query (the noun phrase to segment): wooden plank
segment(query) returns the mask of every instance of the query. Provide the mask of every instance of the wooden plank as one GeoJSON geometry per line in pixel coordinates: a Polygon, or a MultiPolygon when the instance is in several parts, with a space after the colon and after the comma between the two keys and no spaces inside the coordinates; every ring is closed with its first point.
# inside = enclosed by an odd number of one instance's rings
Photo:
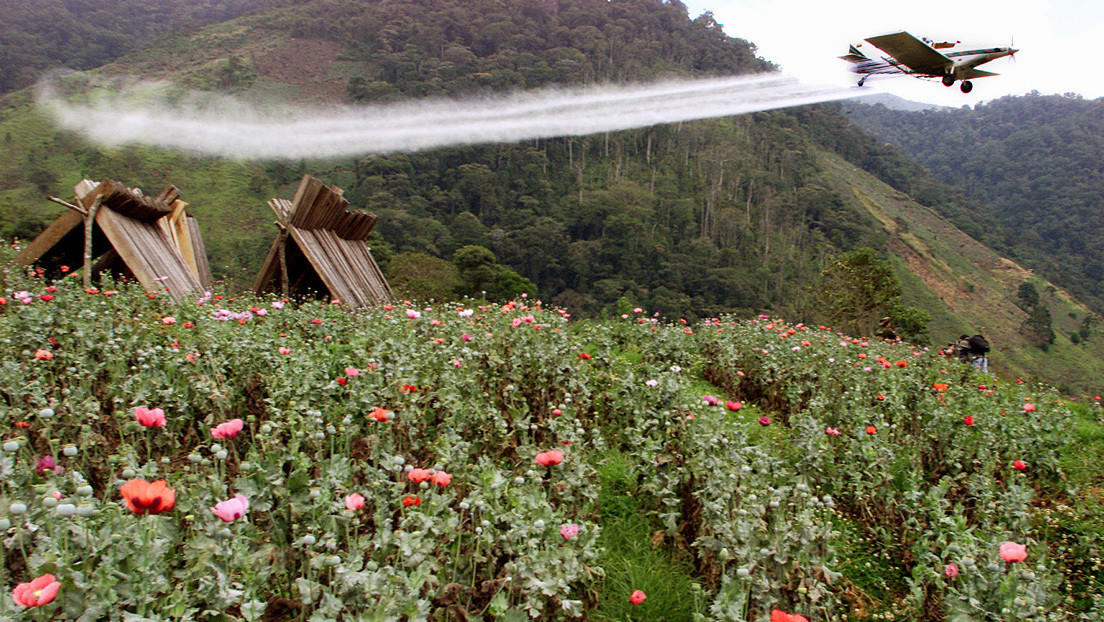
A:
{"type": "Polygon", "coordinates": [[[254,282],[253,288],[254,294],[261,295],[270,291],[269,284],[277,278],[279,270],[278,258],[279,246],[279,238],[272,244],[260,271],[254,282]]]}
{"type": "Polygon", "coordinates": [[[301,230],[292,226],[288,231],[316,272],[331,295],[338,296],[344,289],[336,275],[328,264],[328,259],[317,243],[311,232],[301,230]]]}
{"type": "Polygon", "coordinates": [[[202,287],[209,290],[213,285],[213,278],[206,249],[204,240],[200,232],[198,220],[189,216],[187,220],[188,225],[193,248],[192,252],[195,259],[195,263],[197,271],[196,275],[202,287]]]}
{"type": "Polygon", "coordinates": [[[153,223],[145,223],[124,217],[109,208],[101,208],[96,218],[96,222],[139,282],[147,291],[158,292],[167,289],[171,298],[180,301],[190,293],[198,293],[202,288],[197,277],[186,265],[181,255],[159,226],[153,223]]]}
{"type": "Polygon", "coordinates": [[[112,265],[121,260],[119,253],[112,248],[107,252],[100,256],[93,265],[91,271],[93,278],[95,278],[104,271],[110,269],[112,265]]]}
{"type": "Polygon", "coordinates": [[[14,263],[21,266],[27,266],[32,264],[47,253],[71,231],[83,223],[82,215],[72,210],[66,210],[44,231],[19,252],[14,259],[14,263]]]}
{"type": "Polygon", "coordinates": [[[288,223],[289,225],[307,229],[312,228],[312,208],[319,194],[325,186],[321,181],[307,175],[302,182],[295,198],[288,223]]]}

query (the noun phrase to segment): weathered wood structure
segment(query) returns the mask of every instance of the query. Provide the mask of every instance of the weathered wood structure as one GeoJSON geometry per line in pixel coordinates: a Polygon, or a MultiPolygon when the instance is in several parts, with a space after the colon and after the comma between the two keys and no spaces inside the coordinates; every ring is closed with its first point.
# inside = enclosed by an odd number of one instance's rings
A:
{"type": "Polygon", "coordinates": [[[392,298],[391,289],[371,254],[366,240],[379,218],[370,212],[350,210],[348,202],[339,188],[327,186],[319,180],[308,175],[303,178],[293,200],[271,199],[268,204],[275,214],[280,232],[272,246],[254,286],[255,293],[278,292],[285,296],[308,293],[328,295],[348,308],[360,308],[386,302],[392,298]]]}
{"type": "Polygon", "coordinates": [[[180,191],[174,186],[169,186],[158,197],[148,197],[115,181],[96,182],[85,180],[75,186],[76,204],[54,199],[69,208],[15,257],[16,264],[55,268],[61,265],[82,266],[85,287],[90,287],[94,279],[106,271],[134,278],[149,292],[166,292],[177,301],[211,286],[212,280],[204,244],[196,220],[186,214],[186,203],[180,200],[180,191]]]}

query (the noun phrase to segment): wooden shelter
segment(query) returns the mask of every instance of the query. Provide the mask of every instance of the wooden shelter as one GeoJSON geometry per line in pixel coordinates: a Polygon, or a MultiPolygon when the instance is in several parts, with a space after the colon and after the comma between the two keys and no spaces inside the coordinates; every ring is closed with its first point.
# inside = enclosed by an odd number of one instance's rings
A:
{"type": "Polygon", "coordinates": [[[174,186],[168,186],[158,197],[148,197],[115,181],[96,182],[85,180],[75,186],[76,204],[50,198],[69,208],[15,257],[18,265],[36,265],[55,270],[62,265],[83,266],[84,286],[90,287],[94,278],[106,271],[135,278],[149,292],[167,291],[174,300],[180,300],[211,286],[212,280],[205,248],[196,220],[185,213],[186,203],[180,200],[180,191],[174,186]]]}
{"type": "Polygon", "coordinates": [[[272,246],[254,286],[255,293],[278,292],[285,296],[310,292],[327,295],[349,308],[359,308],[388,302],[393,294],[372,255],[366,240],[379,218],[370,212],[350,210],[341,189],[327,186],[309,174],[302,179],[293,201],[273,199],[267,203],[276,215],[280,233],[272,246]]]}

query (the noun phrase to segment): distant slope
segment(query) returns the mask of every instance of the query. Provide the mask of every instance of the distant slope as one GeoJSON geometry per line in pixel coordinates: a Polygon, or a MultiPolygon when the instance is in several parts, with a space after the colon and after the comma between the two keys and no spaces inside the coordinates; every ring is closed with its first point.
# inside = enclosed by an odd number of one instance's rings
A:
{"type": "Polygon", "coordinates": [[[875,216],[889,239],[888,246],[898,260],[897,267],[909,303],[933,314],[932,332],[936,344],[948,343],[964,333],[983,332],[992,344],[991,367],[998,373],[1024,378],[1038,378],[1071,392],[1095,391],[1104,385],[1104,337],[1098,332],[1088,340],[1074,344],[1069,337],[1092,312],[1085,305],[1010,259],[1002,257],[966,234],[931,209],[918,204],[835,155],[826,153],[823,160],[837,191],[875,216]],[[1042,299],[1054,320],[1056,340],[1045,352],[1031,344],[1020,329],[1028,314],[1017,305],[1017,290],[1023,282],[1032,282],[1042,294],[1042,299]]]}
{"type": "Polygon", "coordinates": [[[231,19],[278,4],[278,0],[87,0],[79,2],[61,2],[54,0],[0,0],[0,94],[29,86],[47,69],[87,70],[107,64],[129,51],[141,48],[149,42],[177,34],[177,30],[184,30],[231,19]]]}
{"type": "Polygon", "coordinates": [[[920,112],[930,110],[936,110],[945,109],[945,106],[923,102],[919,102],[907,99],[888,93],[880,93],[876,92],[874,93],[854,98],[843,103],[845,110],[851,110],[851,102],[871,106],[881,105],[891,110],[911,112],[920,112]]]}
{"type": "Polygon", "coordinates": [[[945,183],[956,185],[986,205],[990,214],[1012,233],[1004,241],[1023,260],[1091,303],[1098,311],[1104,310],[1104,126],[1104,99],[1088,100],[1077,97],[1030,95],[1019,97],[1005,97],[976,107],[911,113],[875,106],[854,105],[849,112],[852,120],[872,134],[895,145],[945,183]]]}

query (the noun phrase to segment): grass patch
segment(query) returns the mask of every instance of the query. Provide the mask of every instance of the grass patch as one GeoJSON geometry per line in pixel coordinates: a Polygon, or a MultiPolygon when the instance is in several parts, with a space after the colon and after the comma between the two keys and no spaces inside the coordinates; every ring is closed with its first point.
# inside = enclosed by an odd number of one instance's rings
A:
{"type": "Polygon", "coordinates": [[[609,452],[599,461],[598,472],[602,485],[599,499],[602,515],[602,532],[598,542],[603,550],[599,565],[605,569],[605,576],[598,585],[599,605],[592,619],[613,621],[638,620],[690,621],[702,605],[696,595],[700,593],[700,586],[695,582],[690,565],[681,559],[678,552],[665,545],[653,546],[653,534],[662,529],[657,518],[645,510],[641,498],[635,494],[637,480],[635,466],[621,452],[609,452]],[[632,605],[628,599],[634,590],[644,590],[648,600],[639,605],[632,605]]]}

